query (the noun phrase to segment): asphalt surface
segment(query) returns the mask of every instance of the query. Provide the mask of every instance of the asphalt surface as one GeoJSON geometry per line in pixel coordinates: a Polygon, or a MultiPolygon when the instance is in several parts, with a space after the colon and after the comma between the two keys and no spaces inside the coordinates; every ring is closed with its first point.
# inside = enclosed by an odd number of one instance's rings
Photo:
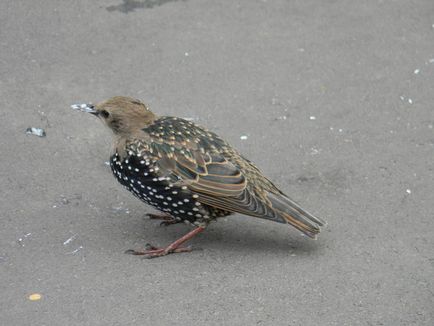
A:
{"type": "Polygon", "coordinates": [[[434,325],[434,91],[434,1],[415,1],[247,1],[138,1],[128,0],[74,1],[7,1],[0,1],[0,124],[1,156],[0,301],[2,325],[434,325]],[[106,165],[110,148],[110,133],[94,117],[69,110],[70,103],[96,102],[115,95],[127,95],[142,99],[157,113],[192,118],[226,138],[257,165],[289,195],[330,224],[314,242],[293,229],[280,224],[238,215],[220,220],[191,242],[197,251],[150,260],[124,254],[126,249],[143,247],[147,243],[166,245],[189,230],[184,224],[165,228],[143,216],[152,211],[119,186],[106,165]],[[46,132],[44,139],[24,133],[27,127],[42,127],[46,132]]]}

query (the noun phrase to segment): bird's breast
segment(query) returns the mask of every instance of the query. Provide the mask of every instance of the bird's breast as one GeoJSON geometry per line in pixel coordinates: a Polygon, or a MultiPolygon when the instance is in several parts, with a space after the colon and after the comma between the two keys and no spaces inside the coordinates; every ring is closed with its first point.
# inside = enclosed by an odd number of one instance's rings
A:
{"type": "Polygon", "coordinates": [[[213,210],[197,201],[198,196],[190,191],[187,186],[182,184],[178,178],[169,171],[163,171],[159,166],[156,159],[152,157],[144,155],[136,155],[132,153],[122,158],[117,152],[110,157],[110,164],[113,174],[120,183],[136,197],[159,210],[167,213],[180,220],[186,220],[195,224],[199,224],[211,219],[214,217],[213,210]]]}

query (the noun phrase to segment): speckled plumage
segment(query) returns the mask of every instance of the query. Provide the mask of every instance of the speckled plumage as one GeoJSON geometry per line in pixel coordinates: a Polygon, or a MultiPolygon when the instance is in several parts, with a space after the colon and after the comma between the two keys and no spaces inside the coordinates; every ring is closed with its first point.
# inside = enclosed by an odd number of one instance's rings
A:
{"type": "MultiPolygon", "coordinates": [[[[211,221],[219,217],[237,213],[263,218],[283,223],[289,223],[310,237],[315,237],[325,222],[302,209],[299,205],[290,199],[262,174],[258,168],[242,156],[224,140],[214,133],[189,121],[174,117],[157,117],[140,101],[124,97],[115,97],[95,106],[90,106],[84,110],[82,106],[75,108],[96,114],[113,130],[115,137],[112,155],[110,161],[111,168],[117,180],[138,198],[150,205],[180,221],[187,221],[202,229],[211,221]]],[[[154,249],[143,252],[152,256],[166,254],[178,248],[178,244],[170,251],[158,252],[154,249]]]]}

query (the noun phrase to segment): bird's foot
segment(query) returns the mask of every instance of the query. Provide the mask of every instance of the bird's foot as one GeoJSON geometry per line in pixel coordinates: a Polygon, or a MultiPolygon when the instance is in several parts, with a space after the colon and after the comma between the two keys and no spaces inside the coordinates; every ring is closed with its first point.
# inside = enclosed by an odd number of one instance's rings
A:
{"type": "Polygon", "coordinates": [[[138,255],[142,255],[147,257],[145,258],[154,258],[164,256],[173,253],[180,253],[193,251],[191,246],[185,247],[171,248],[171,246],[169,246],[165,248],[159,248],[154,246],[150,244],[146,244],[145,249],[143,250],[135,250],[131,249],[126,251],[125,253],[127,254],[138,255]]]}
{"type": "Polygon", "coordinates": [[[182,244],[201,232],[206,228],[204,227],[197,227],[185,235],[164,248],[158,248],[153,246],[149,244],[146,245],[145,250],[127,250],[125,253],[136,255],[144,255],[148,258],[154,258],[164,256],[173,253],[177,253],[188,252],[192,251],[192,247],[181,247],[182,244]]]}
{"type": "Polygon", "coordinates": [[[178,220],[174,218],[170,215],[166,214],[155,214],[149,213],[145,215],[147,216],[153,220],[164,220],[159,224],[162,226],[167,226],[179,223],[182,223],[182,220],[178,220]]]}

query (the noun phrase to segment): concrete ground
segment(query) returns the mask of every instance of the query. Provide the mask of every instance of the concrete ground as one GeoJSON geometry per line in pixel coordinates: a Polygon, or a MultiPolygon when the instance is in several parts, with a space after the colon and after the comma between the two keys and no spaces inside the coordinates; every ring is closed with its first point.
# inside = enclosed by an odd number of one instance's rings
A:
{"type": "Polygon", "coordinates": [[[1,325],[403,325],[434,325],[434,90],[434,1],[316,1],[312,0],[214,1],[186,0],[0,1],[0,107],[1,165],[0,292],[1,325]],[[104,163],[108,158],[110,135],[94,117],[69,110],[69,105],[76,102],[96,102],[114,95],[127,95],[142,99],[157,113],[191,118],[222,135],[254,162],[291,197],[330,223],[316,242],[308,239],[289,227],[240,215],[221,220],[191,242],[198,251],[150,260],[124,254],[126,249],[143,247],[147,242],[163,246],[188,231],[188,226],[161,227],[143,216],[151,210],[120,187],[104,163]],[[28,126],[46,128],[45,139],[24,133],[28,126]]]}

